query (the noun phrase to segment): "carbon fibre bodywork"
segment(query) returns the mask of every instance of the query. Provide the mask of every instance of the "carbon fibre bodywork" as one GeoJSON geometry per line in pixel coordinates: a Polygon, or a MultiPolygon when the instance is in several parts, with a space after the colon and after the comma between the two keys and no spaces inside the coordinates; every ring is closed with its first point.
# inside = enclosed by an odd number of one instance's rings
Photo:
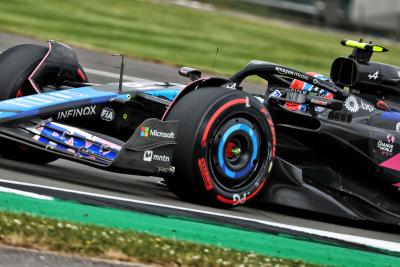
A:
{"type": "MultiPolygon", "coordinates": [[[[331,108],[324,108],[322,112],[310,112],[292,111],[285,108],[284,103],[299,99],[298,96],[293,97],[289,85],[293,78],[316,86],[315,80],[295,70],[267,62],[253,61],[230,79],[239,87],[244,79],[252,75],[257,75],[267,80],[270,84],[265,97],[265,103],[273,119],[277,135],[277,157],[270,180],[259,199],[267,205],[272,203],[350,219],[396,225],[400,223],[399,189],[400,183],[400,134],[399,129],[400,115],[398,111],[400,107],[398,95],[389,94],[382,96],[375,96],[358,91],[344,91],[335,84],[333,89],[320,84],[317,86],[336,94],[335,100],[343,103],[331,108]],[[382,100],[390,104],[390,108],[379,109],[375,103],[382,100]],[[290,79],[282,79],[282,73],[286,77],[290,79]]],[[[310,107],[330,107],[329,100],[317,99],[315,106],[311,100],[307,100],[310,107]]]]}

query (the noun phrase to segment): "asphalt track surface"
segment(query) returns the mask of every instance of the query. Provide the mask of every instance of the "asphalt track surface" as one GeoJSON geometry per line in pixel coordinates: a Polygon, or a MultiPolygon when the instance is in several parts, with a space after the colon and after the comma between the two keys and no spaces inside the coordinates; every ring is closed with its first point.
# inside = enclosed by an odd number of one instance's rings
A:
{"type": "MultiPolygon", "coordinates": [[[[296,212],[296,216],[291,216],[287,210],[283,213],[279,212],[276,208],[272,210],[268,207],[257,208],[245,206],[229,210],[216,209],[184,202],[180,200],[159,183],[162,179],[154,177],[148,177],[111,173],[64,160],[58,160],[53,163],[43,166],[18,162],[4,159],[0,159],[0,179],[10,180],[67,189],[106,195],[173,206],[218,213],[223,215],[238,216],[247,218],[316,229],[328,231],[341,234],[345,234],[396,242],[400,242],[400,235],[397,233],[360,228],[327,222],[327,220],[317,220],[320,216],[302,216],[301,212],[296,212]]],[[[119,59],[104,53],[100,53],[76,48],[81,63],[86,69],[91,82],[100,83],[116,82],[118,78],[118,71],[119,59]]],[[[144,62],[132,59],[126,59],[125,66],[126,80],[133,81],[138,78],[181,83],[188,82],[183,78],[178,76],[176,67],[161,65],[149,62],[144,62]]],[[[30,43],[45,44],[44,42],[25,37],[0,32],[0,51],[17,44],[30,43]]]]}
{"type": "Polygon", "coordinates": [[[28,249],[19,248],[4,246],[0,246],[0,261],[2,267],[49,267],[53,266],[62,267],[79,267],[83,266],[88,267],[147,267],[150,265],[136,264],[130,264],[119,262],[113,261],[109,261],[93,259],[89,259],[81,257],[66,255],[55,253],[44,252],[28,249]]]}

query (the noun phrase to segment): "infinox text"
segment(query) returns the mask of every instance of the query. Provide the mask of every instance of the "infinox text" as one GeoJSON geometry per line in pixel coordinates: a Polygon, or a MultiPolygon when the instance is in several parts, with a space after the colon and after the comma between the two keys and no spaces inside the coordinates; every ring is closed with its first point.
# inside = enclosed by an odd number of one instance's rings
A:
{"type": "Polygon", "coordinates": [[[96,114],[95,107],[96,109],[96,105],[92,105],[94,106],[89,106],[73,109],[62,111],[58,112],[57,117],[57,119],[66,119],[72,117],[78,117],[94,115],[96,114]]]}

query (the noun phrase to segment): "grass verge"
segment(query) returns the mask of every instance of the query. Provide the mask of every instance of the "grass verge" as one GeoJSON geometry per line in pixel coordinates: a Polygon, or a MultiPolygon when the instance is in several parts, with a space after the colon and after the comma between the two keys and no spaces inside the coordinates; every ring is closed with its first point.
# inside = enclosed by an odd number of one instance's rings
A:
{"type": "MultiPolygon", "coordinates": [[[[160,0],[97,0],[87,1],[75,0],[63,1],[41,0],[0,0],[0,30],[33,36],[42,39],[55,39],[71,44],[95,48],[110,52],[119,52],[136,57],[175,64],[188,65],[224,74],[231,74],[237,71],[252,59],[266,60],[297,68],[304,71],[318,71],[327,75],[332,60],[337,56],[350,54],[350,49],[342,48],[339,43],[340,39],[347,38],[357,39],[361,36],[310,29],[305,26],[297,26],[285,24],[276,21],[251,18],[216,12],[206,12],[168,4],[160,0]],[[215,53],[217,46],[220,51],[215,69],[212,68],[215,53]]],[[[398,44],[391,43],[387,45],[391,52],[375,56],[375,59],[386,63],[400,65],[400,48],[398,44]]],[[[378,44],[382,41],[374,38],[378,44]]]]}
{"type": "Polygon", "coordinates": [[[0,242],[6,245],[12,245],[51,251],[61,252],[90,257],[96,257],[115,260],[148,263],[153,263],[171,266],[316,266],[304,262],[264,256],[253,253],[246,253],[231,249],[197,244],[189,242],[163,238],[149,234],[103,227],[89,224],[82,224],[24,214],[0,211],[0,242]]]}

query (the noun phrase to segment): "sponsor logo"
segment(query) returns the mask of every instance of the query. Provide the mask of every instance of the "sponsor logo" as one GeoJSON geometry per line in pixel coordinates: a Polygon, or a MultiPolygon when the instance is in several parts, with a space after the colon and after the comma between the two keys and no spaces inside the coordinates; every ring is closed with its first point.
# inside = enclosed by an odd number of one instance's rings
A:
{"type": "Polygon", "coordinates": [[[67,94],[72,96],[81,97],[86,97],[89,95],[78,92],[70,90],[62,90],[64,91],[60,91],[60,93],[67,94]]]}
{"type": "Polygon", "coordinates": [[[34,107],[39,106],[43,103],[39,103],[35,101],[31,101],[34,100],[29,97],[24,97],[26,98],[20,98],[14,99],[17,101],[21,103],[22,101],[25,105],[29,105],[30,107],[34,107]]]}
{"type": "Polygon", "coordinates": [[[272,97],[281,97],[282,95],[281,91],[280,90],[276,90],[272,92],[269,96],[269,98],[272,97]]]}
{"type": "Polygon", "coordinates": [[[40,102],[48,104],[51,103],[53,103],[53,101],[47,99],[41,98],[43,97],[38,97],[39,95],[37,96],[31,96],[25,97],[39,102],[40,102]]]}
{"type": "Polygon", "coordinates": [[[50,101],[53,103],[59,103],[60,99],[56,97],[49,95],[45,94],[41,94],[39,95],[34,95],[37,96],[41,96],[39,97],[50,101]]]}
{"type": "Polygon", "coordinates": [[[371,112],[375,109],[372,107],[372,105],[367,104],[362,101],[361,102],[361,108],[370,112],[371,112]]]}
{"type": "Polygon", "coordinates": [[[140,136],[144,137],[148,137],[149,135],[149,127],[141,127],[141,132],[140,136]]]}
{"type": "Polygon", "coordinates": [[[310,102],[316,105],[325,106],[329,105],[328,104],[328,102],[326,101],[315,99],[311,99],[311,100],[310,102]]]}
{"type": "Polygon", "coordinates": [[[170,161],[170,157],[165,155],[159,155],[155,154],[152,150],[147,150],[144,152],[143,161],[150,162],[154,161],[163,162],[168,162],[170,161]]]}
{"type": "Polygon", "coordinates": [[[295,76],[293,77],[299,78],[305,80],[309,79],[308,78],[308,75],[302,74],[292,70],[290,70],[280,67],[276,66],[275,69],[279,74],[284,75],[295,76]]]}
{"type": "Polygon", "coordinates": [[[105,108],[102,109],[101,114],[101,119],[109,122],[113,120],[115,116],[115,113],[113,109],[105,107],[105,108]]]}
{"type": "Polygon", "coordinates": [[[246,202],[247,194],[245,193],[244,192],[242,196],[238,194],[234,194],[233,197],[233,201],[234,201],[233,205],[245,204],[244,203],[246,202]]]}
{"type": "Polygon", "coordinates": [[[168,139],[174,139],[175,137],[175,133],[171,131],[172,132],[166,132],[160,131],[156,129],[151,129],[148,127],[141,127],[141,132],[140,136],[145,137],[156,137],[168,139]]]}
{"type": "Polygon", "coordinates": [[[72,117],[72,118],[77,117],[88,116],[95,115],[96,113],[95,109],[96,107],[94,104],[93,106],[89,106],[80,108],[67,110],[58,112],[57,117],[57,119],[66,119],[72,117]]]}
{"type": "Polygon", "coordinates": [[[329,89],[330,91],[337,92],[337,89],[335,88],[333,83],[327,82],[320,79],[315,79],[317,78],[313,79],[313,84],[318,87],[321,87],[329,89]]]}
{"type": "Polygon", "coordinates": [[[395,136],[391,134],[388,134],[387,136],[387,140],[389,144],[393,144],[395,141],[395,136]]]}
{"type": "Polygon", "coordinates": [[[350,96],[346,99],[345,104],[345,108],[349,111],[353,113],[355,113],[359,111],[361,109],[366,110],[369,112],[373,112],[374,110],[373,106],[364,102],[361,99],[360,103],[358,102],[356,97],[352,96],[350,96]]]}
{"type": "Polygon", "coordinates": [[[198,160],[198,164],[203,181],[207,191],[213,189],[213,185],[211,181],[209,173],[206,162],[204,157],[199,159],[198,160]]]}
{"type": "Polygon", "coordinates": [[[82,93],[71,90],[61,90],[63,91],[52,92],[47,94],[47,96],[57,97],[63,99],[70,99],[76,97],[88,97],[89,95],[82,93]]]}
{"type": "Polygon", "coordinates": [[[149,150],[148,150],[144,152],[143,161],[150,162],[152,161],[153,155],[153,151],[149,150]]]}
{"type": "Polygon", "coordinates": [[[22,103],[19,102],[18,97],[17,99],[9,100],[5,101],[5,103],[12,105],[23,107],[27,108],[31,108],[31,106],[26,104],[22,103]]]}
{"type": "Polygon", "coordinates": [[[164,155],[158,155],[154,154],[153,156],[153,160],[156,161],[165,162],[169,162],[170,160],[170,158],[168,156],[164,155]]]}
{"type": "Polygon", "coordinates": [[[396,125],[396,131],[399,132],[400,132],[400,123],[399,121],[396,125]]]}
{"type": "Polygon", "coordinates": [[[58,92],[51,92],[53,93],[49,93],[49,95],[63,99],[70,99],[74,97],[72,96],[67,94],[63,94],[58,92]]]}
{"type": "Polygon", "coordinates": [[[390,134],[388,134],[386,140],[387,138],[386,142],[382,140],[378,140],[377,147],[384,156],[391,156],[393,155],[394,145],[395,140],[396,140],[394,135],[390,134]]]}
{"type": "Polygon", "coordinates": [[[368,77],[371,81],[371,79],[376,80],[378,78],[379,72],[380,71],[376,71],[376,72],[372,74],[373,73],[369,74],[368,73],[368,77]]]}
{"type": "Polygon", "coordinates": [[[231,89],[236,89],[236,83],[231,83],[227,85],[226,88],[231,89]]]}
{"type": "Polygon", "coordinates": [[[387,143],[381,140],[379,140],[377,146],[379,150],[383,152],[387,152],[392,153],[393,151],[394,146],[393,144],[387,143]]]}
{"type": "Polygon", "coordinates": [[[345,108],[349,111],[353,113],[355,113],[359,111],[359,107],[360,108],[356,98],[354,96],[350,96],[346,99],[345,104],[345,108]]]}

